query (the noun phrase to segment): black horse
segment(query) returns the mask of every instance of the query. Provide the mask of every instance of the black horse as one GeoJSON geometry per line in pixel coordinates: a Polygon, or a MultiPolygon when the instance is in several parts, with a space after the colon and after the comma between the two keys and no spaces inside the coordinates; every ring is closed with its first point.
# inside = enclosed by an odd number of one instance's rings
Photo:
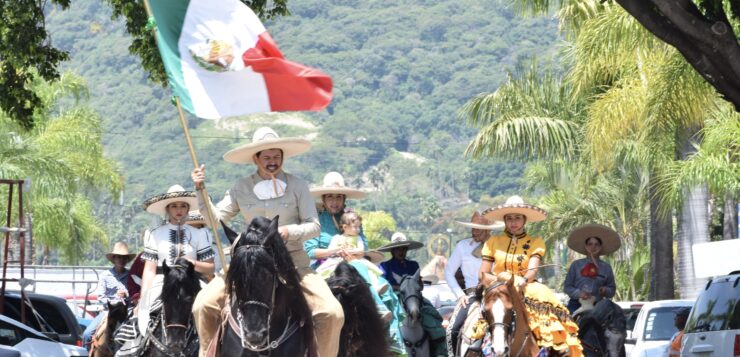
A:
{"type": "Polygon", "coordinates": [[[370,287],[354,267],[346,262],[342,262],[336,268],[333,274],[327,282],[334,295],[341,304],[343,308],[345,319],[341,332],[339,356],[373,357],[386,355],[388,350],[388,342],[382,332],[386,329],[380,317],[375,303],[370,292],[370,287]]]}
{"type": "Polygon", "coordinates": [[[624,345],[626,334],[626,318],[621,308],[615,303],[608,299],[603,299],[594,305],[593,309],[578,315],[577,319],[579,327],[579,335],[585,356],[600,356],[619,357],[625,355],[624,345]]]}
{"type": "Polygon", "coordinates": [[[288,252],[278,232],[278,216],[271,220],[264,217],[255,217],[245,233],[237,234],[223,224],[228,239],[232,242],[232,260],[226,277],[227,307],[228,313],[217,352],[218,356],[305,356],[314,352],[312,318],[310,310],[301,289],[299,277],[288,252]]]}
{"type": "Polygon", "coordinates": [[[173,266],[168,266],[165,261],[162,266],[164,278],[161,295],[162,307],[151,316],[155,323],[150,323],[146,345],[141,355],[154,356],[198,356],[199,343],[193,322],[191,310],[195,298],[200,289],[200,275],[195,272],[193,263],[183,258],[178,258],[173,266]]]}

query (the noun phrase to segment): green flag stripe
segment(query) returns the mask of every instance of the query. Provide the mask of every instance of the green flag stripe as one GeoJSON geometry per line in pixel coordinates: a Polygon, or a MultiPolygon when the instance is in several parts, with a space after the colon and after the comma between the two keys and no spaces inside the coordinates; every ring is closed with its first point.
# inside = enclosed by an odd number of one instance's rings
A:
{"type": "Polygon", "coordinates": [[[150,0],[150,7],[156,22],[157,28],[157,44],[168,76],[168,80],[174,95],[179,97],[182,107],[192,113],[194,112],[191,99],[185,85],[181,64],[180,54],[178,45],[184,21],[189,5],[189,0],[150,0]]]}

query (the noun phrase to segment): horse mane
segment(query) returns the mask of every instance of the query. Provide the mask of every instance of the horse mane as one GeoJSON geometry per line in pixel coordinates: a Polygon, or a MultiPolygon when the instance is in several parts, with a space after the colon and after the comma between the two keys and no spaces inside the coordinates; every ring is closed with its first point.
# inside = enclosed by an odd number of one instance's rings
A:
{"type": "MultiPolygon", "coordinates": [[[[178,258],[173,266],[168,268],[163,281],[161,296],[163,303],[176,302],[188,297],[186,296],[179,296],[180,289],[184,288],[192,296],[188,296],[194,299],[197,294],[200,290],[200,284],[197,277],[197,273],[195,272],[193,263],[184,258],[178,258]]],[[[166,266],[166,261],[162,266],[166,266]]]]}
{"type": "MultiPolygon", "coordinates": [[[[312,315],[300,285],[300,278],[287,249],[277,230],[277,223],[265,217],[258,216],[251,221],[246,232],[240,234],[238,240],[232,250],[232,258],[226,277],[226,288],[227,294],[236,296],[241,299],[245,299],[251,296],[251,291],[256,291],[265,288],[265,282],[252,278],[254,269],[266,269],[282,278],[286,282],[282,284],[278,279],[275,295],[275,312],[280,315],[290,313],[295,317],[302,319],[304,328],[302,330],[304,341],[309,347],[309,351],[313,349],[313,336],[312,315]]],[[[273,220],[277,221],[277,217],[273,220]]]]}
{"type": "Polygon", "coordinates": [[[347,352],[356,349],[356,356],[383,356],[388,348],[388,342],[383,334],[377,332],[385,330],[384,322],[380,319],[378,310],[369,290],[371,288],[363,279],[356,269],[346,262],[341,262],[336,268],[333,274],[327,281],[334,295],[341,304],[345,314],[345,322],[342,329],[343,336],[340,347],[340,356],[352,355],[347,352]],[[349,332],[353,332],[353,341],[363,343],[360,345],[344,346],[349,332]]]}

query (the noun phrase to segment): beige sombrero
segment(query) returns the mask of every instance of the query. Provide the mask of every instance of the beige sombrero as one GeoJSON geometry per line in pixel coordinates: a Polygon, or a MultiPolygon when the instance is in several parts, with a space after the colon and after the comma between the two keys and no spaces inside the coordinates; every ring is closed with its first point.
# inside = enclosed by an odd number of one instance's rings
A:
{"type": "Polygon", "coordinates": [[[494,221],[504,221],[504,216],[508,214],[521,214],[525,216],[527,222],[537,222],[545,220],[548,214],[541,208],[525,203],[521,197],[516,195],[508,198],[505,204],[492,208],[487,209],[483,212],[483,216],[489,220],[494,221]]]}
{"type": "Polygon", "coordinates": [[[587,224],[574,229],[570,234],[567,241],[567,245],[573,250],[584,255],[588,255],[585,246],[586,240],[591,237],[596,237],[600,238],[602,245],[601,255],[606,255],[610,254],[618,250],[621,245],[620,237],[617,232],[606,226],[599,224],[587,224]]]}
{"type": "Polygon", "coordinates": [[[167,191],[167,193],[154,196],[146,200],[143,205],[146,211],[153,214],[166,214],[166,208],[168,204],[175,202],[185,202],[189,204],[190,208],[198,207],[198,201],[195,192],[191,191],[186,191],[181,185],[172,185],[167,191]]]}
{"type": "Polygon", "coordinates": [[[506,226],[503,222],[496,222],[491,225],[491,221],[486,218],[477,211],[475,211],[472,216],[470,222],[458,221],[454,222],[458,224],[469,228],[483,230],[487,230],[500,229],[506,226]]]}
{"type": "Polygon", "coordinates": [[[111,252],[108,253],[104,256],[113,264],[113,256],[126,256],[126,265],[137,256],[133,253],[129,253],[128,247],[126,243],[122,242],[116,242],[111,252]]]}
{"type": "Polygon", "coordinates": [[[341,194],[346,196],[346,198],[353,199],[360,199],[365,197],[365,192],[358,189],[347,187],[343,177],[339,172],[329,172],[323,177],[323,186],[311,188],[310,191],[312,196],[318,198],[326,194],[341,194]]]}
{"type": "Polygon", "coordinates": [[[382,252],[390,252],[393,248],[404,247],[408,247],[409,250],[413,250],[418,249],[423,247],[423,243],[415,241],[409,240],[404,234],[400,232],[395,232],[391,238],[391,242],[377,249],[377,251],[382,252]]]}
{"type": "Polygon", "coordinates": [[[223,157],[225,161],[240,164],[254,164],[253,156],[261,151],[271,149],[282,149],[284,158],[295,156],[303,153],[309,150],[311,145],[308,140],[297,138],[280,138],[274,130],[268,127],[261,127],[254,132],[252,142],[238,147],[227,152],[223,157]]]}

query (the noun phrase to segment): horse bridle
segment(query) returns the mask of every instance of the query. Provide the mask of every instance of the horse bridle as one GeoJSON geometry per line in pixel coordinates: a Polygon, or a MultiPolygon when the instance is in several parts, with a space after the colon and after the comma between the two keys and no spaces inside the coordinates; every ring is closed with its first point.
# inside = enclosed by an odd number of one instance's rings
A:
{"type": "Polygon", "coordinates": [[[167,329],[171,327],[184,328],[186,331],[185,345],[178,349],[171,348],[158,339],[157,338],[154,333],[154,329],[156,328],[156,324],[147,329],[149,341],[160,351],[168,355],[173,355],[183,357],[185,356],[184,351],[194,332],[192,325],[192,316],[189,317],[188,321],[188,325],[178,324],[166,324],[165,311],[163,305],[160,315],[160,324],[162,327],[162,335],[165,342],[167,338],[167,329]]]}
{"type": "MultiPolygon", "coordinates": [[[[304,321],[292,321],[292,315],[289,315],[284,329],[280,336],[276,340],[270,341],[270,331],[272,315],[278,282],[285,285],[286,281],[279,273],[276,265],[273,280],[270,305],[260,301],[250,300],[240,305],[254,305],[267,309],[267,327],[268,331],[267,340],[264,345],[253,345],[244,339],[245,331],[249,332],[244,323],[244,318],[240,308],[237,305],[236,318],[236,323],[237,331],[243,349],[247,349],[254,352],[261,352],[266,350],[275,349],[290,338],[298,329],[304,325],[304,321]]],[[[241,250],[243,248],[261,248],[267,250],[265,246],[261,244],[247,244],[237,247],[241,250]]],[[[232,295],[231,301],[239,301],[232,295]]],[[[233,318],[232,314],[229,314],[230,323],[233,318]]],[[[274,262],[274,253],[270,252],[272,253],[274,262]]]]}
{"type": "MultiPolygon", "coordinates": [[[[508,332],[507,341],[507,345],[511,346],[514,338],[514,332],[516,328],[516,311],[512,311],[513,316],[512,320],[512,324],[508,324],[504,322],[490,322],[491,332],[492,334],[492,328],[499,326],[503,327],[508,332]]],[[[483,296],[484,302],[488,295],[494,292],[494,290],[507,283],[500,281],[498,281],[485,288],[483,296]]],[[[524,347],[529,339],[532,338],[531,333],[525,333],[525,337],[522,341],[521,346],[519,346],[518,352],[515,357],[519,357],[524,349],[524,347]]],[[[485,308],[480,311],[485,314],[485,308]]],[[[514,350],[511,347],[510,350],[514,350]]]]}
{"type": "MultiPolygon", "coordinates": [[[[423,334],[421,339],[417,341],[411,341],[402,336],[404,346],[411,349],[411,357],[415,357],[417,349],[422,347],[424,343],[429,337],[429,336],[426,330],[423,330],[423,334]]],[[[412,298],[418,299],[420,307],[423,303],[423,299],[420,293],[415,293],[406,296],[403,298],[402,303],[404,311],[408,311],[407,305],[407,301],[412,298]]],[[[409,277],[404,277],[400,283],[402,282],[409,277]]]]}

